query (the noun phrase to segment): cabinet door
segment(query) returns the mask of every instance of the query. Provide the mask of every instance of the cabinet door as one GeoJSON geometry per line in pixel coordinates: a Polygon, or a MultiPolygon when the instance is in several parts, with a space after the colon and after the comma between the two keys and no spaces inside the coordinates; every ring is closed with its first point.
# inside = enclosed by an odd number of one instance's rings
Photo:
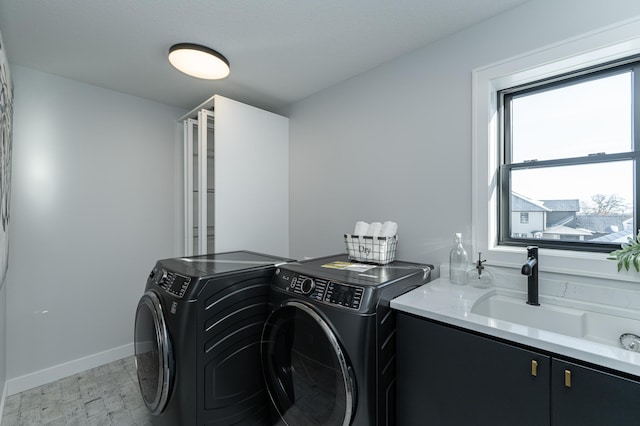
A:
{"type": "Polygon", "coordinates": [[[640,383],[624,378],[568,362],[553,359],[552,364],[551,392],[552,402],[552,424],[558,426],[565,426],[578,425],[582,426],[595,425],[628,425],[640,423],[640,383]]]}
{"type": "Polygon", "coordinates": [[[454,426],[467,425],[548,425],[550,420],[549,393],[550,358],[546,356],[433,322],[399,313],[398,334],[398,358],[397,362],[398,378],[398,426],[450,425],[454,426]]]}
{"type": "Polygon", "coordinates": [[[244,249],[276,255],[289,256],[289,164],[288,119],[278,115],[216,95],[215,102],[215,251],[220,252],[244,249]]]}
{"type": "Polygon", "coordinates": [[[185,116],[184,124],[185,216],[185,255],[191,255],[238,250],[247,250],[288,257],[289,249],[289,159],[288,119],[272,113],[216,95],[185,116]]]}

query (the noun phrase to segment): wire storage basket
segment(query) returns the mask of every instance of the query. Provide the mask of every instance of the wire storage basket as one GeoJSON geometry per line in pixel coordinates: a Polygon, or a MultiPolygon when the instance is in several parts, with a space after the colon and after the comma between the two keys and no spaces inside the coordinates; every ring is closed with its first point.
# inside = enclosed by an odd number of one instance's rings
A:
{"type": "Polygon", "coordinates": [[[397,235],[390,237],[361,236],[349,234],[344,234],[346,247],[349,260],[354,260],[359,262],[372,263],[383,265],[394,261],[398,239],[397,235]]]}

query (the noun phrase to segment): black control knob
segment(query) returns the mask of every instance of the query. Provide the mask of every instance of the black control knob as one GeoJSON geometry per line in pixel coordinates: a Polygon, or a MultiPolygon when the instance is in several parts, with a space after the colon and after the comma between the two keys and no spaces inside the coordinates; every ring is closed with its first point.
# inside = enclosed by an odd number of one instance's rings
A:
{"type": "Polygon", "coordinates": [[[305,278],[302,282],[300,286],[301,292],[305,295],[307,295],[311,293],[315,287],[315,282],[310,278],[305,278]]]}

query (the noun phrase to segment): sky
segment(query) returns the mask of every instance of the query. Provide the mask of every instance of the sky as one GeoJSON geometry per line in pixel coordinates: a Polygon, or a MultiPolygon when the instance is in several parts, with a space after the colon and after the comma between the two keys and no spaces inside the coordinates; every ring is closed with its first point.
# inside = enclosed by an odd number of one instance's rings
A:
{"type": "MultiPolygon", "coordinates": [[[[630,72],[516,98],[513,102],[513,163],[535,159],[539,161],[557,158],[581,157],[596,153],[616,153],[632,151],[632,76],[630,72]]],[[[512,177],[512,187],[514,191],[533,199],[578,199],[589,202],[593,194],[616,194],[631,204],[633,200],[633,166],[631,160],[597,165],[579,165],[541,169],[519,170],[512,177]]]]}

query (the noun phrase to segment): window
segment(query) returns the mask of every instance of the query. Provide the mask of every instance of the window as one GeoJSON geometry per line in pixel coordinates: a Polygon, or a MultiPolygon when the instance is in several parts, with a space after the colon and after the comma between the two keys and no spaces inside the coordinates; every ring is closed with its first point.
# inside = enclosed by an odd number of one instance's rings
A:
{"type": "MultiPolygon", "coordinates": [[[[472,160],[472,235],[475,251],[481,251],[490,264],[501,265],[519,272],[527,243],[540,246],[543,270],[556,272],[573,280],[587,279],[612,283],[622,282],[637,283],[638,277],[635,272],[618,273],[615,261],[607,260],[609,249],[583,251],[579,249],[589,243],[577,241],[564,247],[553,246],[561,242],[544,239],[542,233],[529,233],[527,238],[513,238],[513,244],[500,241],[501,235],[511,236],[500,229],[503,205],[500,200],[501,191],[505,188],[500,183],[500,174],[505,168],[503,125],[503,92],[532,88],[531,83],[548,84],[550,76],[567,76],[580,70],[599,71],[594,68],[602,64],[627,58],[640,57],[640,17],[615,26],[604,28],[600,31],[587,33],[511,57],[476,68],[472,72],[472,141],[471,146],[472,160]],[[548,243],[550,248],[543,247],[548,243]]],[[[634,226],[638,229],[638,201],[634,201],[634,226]]],[[[638,183],[636,179],[632,184],[637,194],[638,183]]],[[[529,220],[531,227],[534,217],[530,214],[529,220]]],[[[633,129],[632,133],[638,138],[638,131],[633,129]]],[[[640,101],[634,99],[633,104],[638,105],[640,101]]],[[[638,148],[638,142],[634,143],[634,149],[638,148]]],[[[538,166],[543,163],[539,157],[538,166]]],[[[617,244],[608,247],[618,248],[617,244]]]]}
{"type": "Polygon", "coordinates": [[[640,109],[634,111],[634,105],[640,105],[640,60],[636,57],[597,67],[580,70],[564,75],[498,91],[502,140],[501,162],[499,172],[498,244],[522,246],[534,243],[540,247],[589,251],[611,251],[636,233],[638,226],[640,175],[640,143],[634,143],[634,135],[640,136],[640,109]]]}

